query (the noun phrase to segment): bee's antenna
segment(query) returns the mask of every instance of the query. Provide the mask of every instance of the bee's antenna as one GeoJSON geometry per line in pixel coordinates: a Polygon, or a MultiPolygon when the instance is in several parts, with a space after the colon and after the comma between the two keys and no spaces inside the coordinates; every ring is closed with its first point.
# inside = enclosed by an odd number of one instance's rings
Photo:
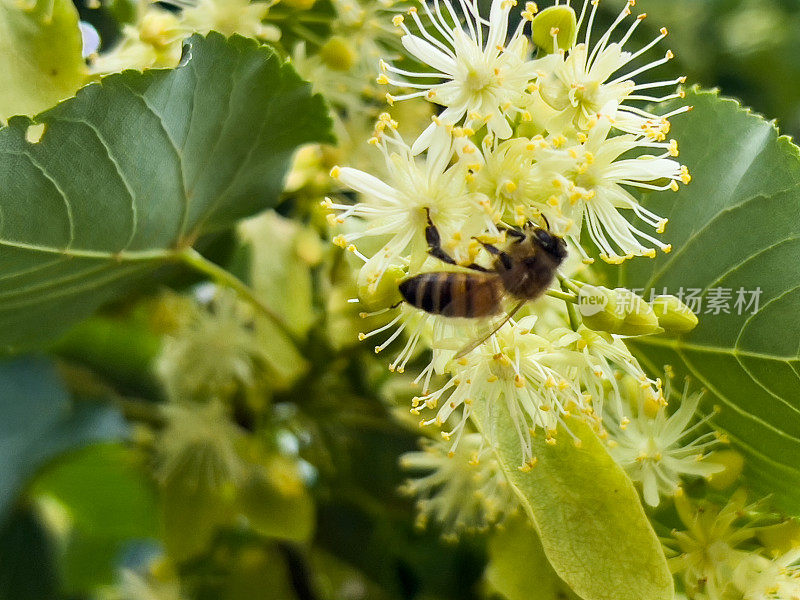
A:
{"type": "Polygon", "coordinates": [[[550,231],[550,226],[549,222],[546,217],[544,213],[540,213],[540,216],[544,222],[548,231],[550,231]]]}

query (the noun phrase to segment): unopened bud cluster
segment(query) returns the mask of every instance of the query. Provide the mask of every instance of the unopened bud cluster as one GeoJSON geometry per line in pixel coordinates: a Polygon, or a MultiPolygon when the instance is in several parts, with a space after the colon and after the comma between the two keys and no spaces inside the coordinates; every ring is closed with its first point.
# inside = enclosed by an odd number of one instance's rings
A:
{"type": "Polygon", "coordinates": [[[586,284],[581,286],[578,299],[583,324],[592,329],[625,336],[635,336],[665,333],[669,335],[684,334],[693,330],[698,323],[698,317],[678,297],[667,295],[657,296],[649,303],[635,293],[623,288],[611,289],[586,284]]]}

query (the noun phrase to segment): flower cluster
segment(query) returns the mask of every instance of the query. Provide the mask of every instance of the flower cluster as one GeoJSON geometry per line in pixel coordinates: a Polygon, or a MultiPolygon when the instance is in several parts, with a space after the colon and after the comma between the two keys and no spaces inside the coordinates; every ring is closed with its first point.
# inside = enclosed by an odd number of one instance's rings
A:
{"type": "MultiPolygon", "coordinates": [[[[800,552],[797,548],[797,539],[791,539],[780,548],[772,548],[763,544],[761,532],[768,528],[763,526],[768,519],[759,514],[757,505],[747,505],[746,493],[739,489],[722,508],[706,502],[694,503],[681,492],[676,495],[675,504],[686,531],[674,531],[666,545],[676,553],[670,560],[672,570],[681,578],[688,597],[692,600],[724,600],[730,598],[740,598],[744,600],[797,600],[800,596],[800,552]]],[[[791,522],[771,526],[780,527],[791,522]]]]}
{"type": "Polygon", "coordinates": [[[176,66],[181,56],[183,39],[195,32],[205,34],[213,30],[228,35],[236,34],[274,41],[280,37],[280,30],[274,26],[262,23],[270,7],[268,2],[251,2],[247,0],[170,0],[163,2],[179,10],[175,12],[160,7],[150,0],[140,0],[135,4],[136,14],[135,23],[123,26],[121,40],[111,49],[103,53],[89,52],[92,71],[99,74],[106,74],[128,69],[139,69],[176,66]]]}
{"type": "MultiPolygon", "coordinates": [[[[393,87],[385,96],[391,110],[380,115],[369,141],[379,154],[379,165],[364,169],[336,165],[330,172],[342,193],[325,199],[331,225],[338,229],[334,243],[353,252],[363,263],[359,273],[359,299],[368,309],[364,316],[384,315],[383,323],[360,338],[378,336],[379,353],[406,333],[406,341],[389,368],[402,372],[422,347],[433,351],[416,380],[423,390],[413,399],[412,413],[422,416],[421,424],[441,427],[451,454],[459,455],[477,408],[502,406],[508,412],[522,449],[520,469],[537,464],[532,439],[540,434],[551,444],[560,430],[571,436],[566,417],[579,415],[615,447],[615,456],[635,480],[642,482],[648,504],[675,491],[680,477],[713,473],[713,466],[687,463],[713,442],[685,429],[696,408],[694,397],[668,419],[661,381],[649,378],[618,336],[582,327],[574,309],[549,298],[522,308],[522,318],[499,324],[486,320],[448,317],[403,303],[397,286],[406,278],[429,272],[458,270],[460,265],[491,272],[497,249],[508,243],[516,228],[534,222],[567,241],[571,258],[582,259],[585,268],[595,255],[614,265],[636,256],[652,257],[671,246],[658,238],[668,222],[638,203],[637,191],[676,191],[690,181],[688,170],[677,161],[678,143],[669,139],[670,118],[690,109],[681,103],[683,79],[636,81],[673,57],[671,53],[650,62],[641,59],[667,35],[665,30],[638,51],[626,49],[644,16],[630,18],[632,2],[627,3],[610,28],[599,34],[593,29],[599,2],[585,1],[578,16],[567,3],[541,11],[532,2],[517,10],[514,0],[495,0],[483,16],[476,0],[423,2],[392,18],[406,56],[380,59],[377,84],[393,87]],[[437,112],[428,122],[405,130],[396,114],[404,105],[428,106],[437,112]],[[637,410],[621,381],[633,381],[643,397],[662,403],[653,415],[637,410]],[[637,463],[643,440],[657,440],[661,454],[637,463]],[[648,96],[648,90],[668,89],[662,96],[648,96]],[[439,240],[432,257],[431,229],[439,240]],[[672,103],[659,114],[651,106],[672,103]],[[582,241],[591,240],[595,248],[583,248],[582,241]],[[628,453],[636,451],[631,468],[628,453]]],[[[564,290],[547,293],[573,303],[580,287],[569,278],[578,274],[581,260],[564,262],[559,275],[564,290]]],[[[493,431],[480,429],[491,443],[493,431]]]]}
{"type": "Polygon", "coordinates": [[[262,383],[264,372],[270,360],[258,334],[252,312],[247,305],[239,301],[233,293],[210,286],[200,291],[211,294],[210,302],[205,306],[190,303],[180,308],[184,322],[175,325],[175,331],[169,332],[158,360],[156,368],[170,398],[183,402],[204,400],[210,398],[227,400],[241,394],[252,394],[262,383]]]}
{"type": "Polygon", "coordinates": [[[481,196],[478,200],[493,220],[520,223],[543,214],[556,231],[579,243],[581,232],[585,228],[605,259],[616,263],[632,256],[652,255],[656,248],[669,252],[670,246],[631,224],[619,209],[627,209],[658,233],[662,233],[667,221],[640,206],[630,189],[675,190],[690,179],[687,169],[673,159],[678,154],[677,143],[667,140],[670,117],[689,109],[684,105],[659,117],[635,105],[640,102],[660,103],[682,97],[681,90],[657,98],[636,92],[674,86],[683,79],[636,84],[633,79],[671,59],[669,51],[665,57],[626,72],[626,67],[666,36],[666,31],[636,53],[623,49],[642,18],[637,18],[618,41],[611,41],[618,26],[630,13],[630,1],[610,29],[592,44],[593,24],[599,2],[585,2],[576,30],[586,30],[583,43],[572,42],[548,55],[534,57],[524,27],[532,20],[536,38],[535,5],[527,4],[518,27],[509,32],[509,16],[515,5],[511,0],[493,2],[488,21],[479,15],[477,3],[466,0],[458,13],[450,3],[420,4],[430,24],[426,27],[415,7],[408,10],[418,34],[407,28],[403,15],[396,15],[394,22],[403,32],[402,43],[411,58],[423,65],[419,71],[409,71],[382,61],[378,82],[411,90],[406,94],[386,96],[390,103],[419,97],[444,108],[410,146],[413,156],[425,151],[446,152],[436,140],[453,139],[452,154],[466,167],[470,188],[481,196]]]}
{"type": "Polygon", "coordinates": [[[627,402],[611,407],[604,415],[604,422],[611,436],[611,454],[618,463],[625,468],[632,480],[642,485],[644,501],[651,506],[658,506],[661,496],[672,496],[678,492],[683,477],[708,477],[723,470],[722,465],[704,460],[706,451],[719,443],[719,434],[710,431],[698,436],[697,432],[702,430],[713,414],[692,423],[703,393],[690,394],[688,380],[685,385],[678,409],[669,415],[666,399],[672,397],[671,378],[667,376],[664,396],[651,397],[649,388],[642,389],[637,382],[630,382],[627,402]]]}
{"type": "Polygon", "coordinates": [[[471,433],[464,436],[456,454],[452,454],[444,444],[425,438],[422,443],[422,451],[405,453],[401,459],[402,468],[418,476],[406,480],[402,492],[417,497],[418,515],[418,526],[425,527],[432,518],[441,524],[445,537],[451,537],[461,530],[482,530],[513,510],[517,503],[511,490],[496,461],[485,450],[481,434],[471,433]]]}

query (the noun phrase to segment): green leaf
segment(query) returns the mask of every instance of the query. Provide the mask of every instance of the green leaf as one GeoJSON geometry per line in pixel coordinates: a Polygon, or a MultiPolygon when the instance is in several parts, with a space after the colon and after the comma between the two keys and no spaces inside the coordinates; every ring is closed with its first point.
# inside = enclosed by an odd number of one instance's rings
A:
{"type": "Polygon", "coordinates": [[[573,418],[567,420],[570,430],[580,441],[580,448],[575,444],[568,431],[560,430],[555,446],[546,443],[544,434],[533,437],[533,456],[539,461],[529,472],[522,472],[523,458],[519,438],[504,402],[489,408],[483,403],[475,403],[473,414],[481,431],[493,431],[493,443],[500,465],[537,530],[546,555],[556,573],[584,600],[672,600],[674,595],[672,578],[660,544],[645,514],[634,486],[622,469],[612,460],[602,443],[585,423],[573,418]]]}
{"type": "Polygon", "coordinates": [[[113,316],[97,315],[79,323],[68,331],[51,349],[57,356],[87,367],[104,378],[109,384],[115,384],[125,392],[142,391],[150,395],[158,395],[159,385],[154,375],[153,363],[161,350],[162,339],[144,324],[126,316],[113,316]]]}
{"type": "Polygon", "coordinates": [[[63,386],[51,362],[37,358],[22,358],[0,363],[0,464],[0,522],[27,480],[43,465],[62,452],[99,440],[121,438],[126,434],[126,425],[117,411],[107,407],[89,406],[73,407],[63,386]]]}
{"type": "Polygon", "coordinates": [[[122,445],[95,445],[79,451],[56,463],[37,477],[29,492],[29,496],[56,502],[66,510],[68,529],[62,564],[66,592],[76,594],[87,593],[99,584],[110,584],[113,580],[120,553],[128,541],[155,536],[158,531],[155,492],[139,462],[137,455],[122,445]]]}
{"type": "Polygon", "coordinates": [[[713,423],[729,434],[733,443],[746,457],[745,474],[750,484],[762,494],[771,494],[779,509],[800,515],[800,367],[800,164],[800,150],[788,138],[780,137],[774,125],[741,108],[736,101],[718,98],[717,93],[692,91],[687,100],[696,110],[675,120],[674,133],[680,145],[681,159],[690,169],[694,180],[677,194],[658,194],[644,200],[647,207],[671,220],[665,236],[674,247],[673,253],[650,260],[634,260],[608,272],[625,286],[660,292],[666,287],[672,295],[693,288],[703,291],[704,300],[697,329],[682,338],[648,337],[631,339],[629,344],[647,367],[657,374],[666,363],[675,367],[679,378],[686,373],[709,391],[707,408],[716,403],[722,410],[713,423]],[[707,314],[709,290],[720,288],[730,290],[729,314],[707,314]],[[758,311],[736,309],[737,290],[751,291],[761,288],[758,311]]]}
{"type": "Polygon", "coordinates": [[[17,114],[33,115],[73,95],[86,80],[87,71],[82,55],[82,41],[78,23],[78,13],[71,0],[0,0],[0,123],[17,114]]]}
{"type": "Polygon", "coordinates": [[[508,600],[529,600],[533,598],[540,600],[580,600],[556,574],[548,561],[535,530],[529,520],[521,515],[517,515],[504,522],[502,527],[495,531],[489,542],[489,560],[485,576],[492,588],[501,594],[508,600]]]}
{"type": "Polygon", "coordinates": [[[32,120],[16,116],[0,133],[0,295],[0,344],[11,350],[50,338],[152,273],[165,262],[183,260],[183,252],[202,234],[231,226],[236,221],[276,204],[292,154],[300,143],[331,140],[330,121],[321,96],[312,96],[309,86],[269,48],[237,35],[227,39],[213,32],[206,37],[196,35],[188,40],[181,66],[176,69],[118,73],[80,90],[77,96],[34,118],[46,130],[38,143],[28,143],[25,133],[32,120]]]}

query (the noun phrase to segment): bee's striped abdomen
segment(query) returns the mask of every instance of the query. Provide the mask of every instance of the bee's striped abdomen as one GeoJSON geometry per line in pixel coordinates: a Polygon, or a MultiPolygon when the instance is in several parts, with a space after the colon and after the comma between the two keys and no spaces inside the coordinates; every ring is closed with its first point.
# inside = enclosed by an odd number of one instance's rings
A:
{"type": "Polygon", "coordinates": [[[445,316],[471,318],[482,317],[495,314],[501,311],[502,285],[500,278],[492,274],[452,272],[433,272],[418,275],[403,281],[399,287],[402,296],[410,304],[427,312],[445,316]]]}

